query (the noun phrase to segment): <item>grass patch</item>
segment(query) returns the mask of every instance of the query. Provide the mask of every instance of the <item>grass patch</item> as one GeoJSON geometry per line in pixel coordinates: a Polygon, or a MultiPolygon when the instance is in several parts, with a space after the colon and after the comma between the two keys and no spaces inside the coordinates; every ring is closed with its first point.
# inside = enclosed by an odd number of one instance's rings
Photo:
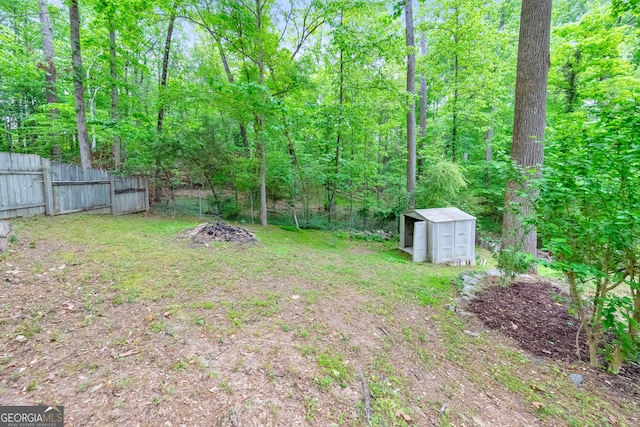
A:
{"type": "Polygon", "coordinates": [[[323,388],[335,381],[343,388],[347,386],[347,383],[351,381],[353,377],[353,368],[347,364],[342,354],[335,351],[327,351],[319,354],[317,360],[318,365],[326,376],[320,379],[318,385],[323,388]]]}

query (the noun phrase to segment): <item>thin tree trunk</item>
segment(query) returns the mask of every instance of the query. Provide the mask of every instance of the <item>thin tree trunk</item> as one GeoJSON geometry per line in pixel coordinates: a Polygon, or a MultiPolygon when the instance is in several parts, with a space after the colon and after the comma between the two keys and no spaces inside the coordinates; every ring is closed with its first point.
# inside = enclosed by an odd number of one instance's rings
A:
{"type": "Polygon", "coordinates": [[[457,159],[457,145],[458,133],[457,122],[458,110],[459,90],[458,86],[459,72],[459,58],[456,52],[454,59],[454,94],[453,103],[452,126],[452,135],[450,149],[451,147],[451,158],[454,163],[457,159]]]}
{"type": "Polygon", "coordinates": [[[405,16],[407,57],[407,91],[411,97],[409,108],[407,115],[407,160],[406,183],[406,190],[409,196],[409,208],[415,207],[415,203],[414,194],[416,182],[416,133],[415,102],[413,98],[415,94],[415,46],[413,16],[413,0],[405,0],[405,16]]]}
{"type": "MultiPolygon", "coordinates": [[[[424,74],[420,74],[420,115],[419,119],[420,125],[420,141],[418,151],[422,152],[424,148],[426,136],[427,106],[427,91],[426,78],[424,74]]],[[[422,57],[426,56],[427,48],[426,37],[423,31],[420,38],[420,54],[422,57]]],[[[424,167],[424,159],[421,155],[417,160],[417,166],[418,170],[422,170],[424,167]]]]}
{"type": "MultiPolygon", "coordinates": [[[[486,136],[485,159],[486,162],[491,162],[493,157],[492,147],[495,129],[494,119],[495,106],[492,105],[490,109],[490,117],[491,123],[486,136]]],[[[501,34],[504,29],[505,21],[506,20],[505,15],[506,4],[504,2],[501,8],[499,26],[498,30],[501,34]]]]}
{"type": "Polygon", "coordinates": [[[116,126],[116,133],[113,140],[112,154],[114,163],[114,169],[119,170],[120,166],[121,155],[120,138],[117,133],[118,131],[117,126],[119,119],[119,100],[118,87],[117,68],[116,45],[116,34],[111,19],[109,23],[110,30],[109,34],[110,42],[110,66],[111,88],[111,117],[116,126]]]}
{"type": "MultiPolygon", "coordinates": [[[[229,66],[221,41],[220,37],[215,36],[217,46],[223,65],[229,83],[234,83],[234,78],[229,66]]],[[[243,147],[247,156],[249,155],[249,147],[247,133],[246,128],[243,123],[239,123],[239,128],[243,144],[243,147]]]]}
{"type": "MultiPolygon", "coordinates": [[[[328,221],[331,222],[332,218],[335,214],[336,208],[337,187],[339,170],[340,152],[342,133],[342,114],[344,99],[344,61],[342,48],[340,48],[339,61],[340,66],[339,71],[339,103],[338,107],[339,111],[338,120],[338,126],[334,157],[334,176],[332,180],[329,201],[329,207],[328,221]]],[[[342,26],[343,16],[341,13],[341,19],[340,23],[342,26]]]]}
{"type": "MultiPolygon", "coordinates": [[[[170,16],[165,44],[161,74],[159,82],[159,106],[156,131],[157,130],[158,139],[162,133],[164,121],[164,115],[165,111],[164,104],[164,94],[167,83],[168,67],[171,47],[171,43],[175,18],[175,14],[170,16]]],[[[154,194],[155,196],[155,202],[161,202],[161,190],[160,174],[161,168],[161,159],[158,153],[156,157],[156,173],[155,182],[156,190],[154,194]]]]}
{"type": "MultiPolygon", "coordinates": [[[[492,123],[487,131],[486,138],[485,157],[485,161],[487,162],[491,162],[492,160],[492,147],[494,135],[494,127],[492,123]]],[[[494,111],[494,107],[491,107],[491,113],[495,112],[494,111]]]]}
{"type": "MultiPolygon", "coordinates": [[[[46,0],[38,0],[39,10],[39,18],[41,25],[43,51],[45,62],[43,67],[45,72],[46,92],[47,104],[54,104],[58,102],[56,83],[56,69],[54,59],[53,38],[48,5],[46,0]]],[[[52,144],[50,148],[51,157],[56,160],[61,160],[61,148],[56,140],[57,135],[51,134],[52,140],[52,144]]],[[[53,121],[57,118],[58,110],[52,107],[49,111],[49,118],[53,121]]]]}
{"type": "Polygon", "coordinates": [[[508,182],[505,195],[505,204],[502,233],[503,237],[503,247],[511,246],[537,256],[537,236],[535,225],[526,229],[522,221],[530,215],[532,210],[530,198],[537,195],[525,184],[530,177],[540,176],[544,158],[543,144],[545,131],[547,79],[550,64],[549,49],[552,0],[522,0],[517,69],[514,123],[511,156],[518,166],[522,175],[520,182],[512,181],[508,182]],[[518,194],[523,191],[529,194],[529,199],[518,194]]]}
{"type": "Polygon", "coordinates": [[[168,66],[171,47],[171,43],[176,15],[172,14],[169,19],[169,22],[165,44],[161,74],[159,84],[159,107],[157,123],[157,130],[158,134],[162,133],[165,109],[164,106],[164,94],[167,84],[168,66]]]}
{"type": "MultiPolygon", "coordinates": [[[[256,130],[258,137],[258,151],[260,158],[260,192],[261,208],[260,215],[261,225],[265,227],[268,223],[267,208],[266,175],[266,143],[262,134],[265,119],[264,114],[258,114],[256,130]]],[[[256,16],[257,38],[256,43],[258,52],[258,58],[257,62],[259,73],[259,78],[258,82],[261,86],[264,81],[264,50],[262,36],[262,9],[263,5],[261,0],[255,0],[256,8],[256,16]]]]}
{"type": "Polygon", "coordinates": [[[69,6],[70,18],[70,37],[72,56],[72,64],[74,79],[74,96],[78,137],[80,152],[81,166],[84,168],[91,168],[91,163],[86,120],[85,103],[82,64],[82,60],[80,42],[80,24],[79,17],[78,0],[70,0],[69,6]]]}

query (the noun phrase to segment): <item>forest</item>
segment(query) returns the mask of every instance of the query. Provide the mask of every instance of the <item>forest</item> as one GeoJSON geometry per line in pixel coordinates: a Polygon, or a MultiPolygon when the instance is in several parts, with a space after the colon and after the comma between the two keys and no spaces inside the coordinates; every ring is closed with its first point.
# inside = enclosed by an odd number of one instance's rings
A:
{"type": "MultiPolygon", "coordinates": [[[[108,169],[125,175],[142,175],[152,179],[156,203],[181,188],[206,188],[210,209],[227,219],[237,219],[255,206],[264,225],[280,211],[297,211],[303,223],[319,217],[324,226],[393,227],[400,212],[410,207],[456,206],[477,216],[480,237],[503,241],[498,262],[511,271],[531,271],[538,246],[553,256],[545,264],[563,274],[569,284],[574,306],[589,338],[592,365],[599,365],[597,349],[606,334],[615,336],[607,355],[611,371],[616,372],[622,361],[637,358],[640,315],[640,145],[639,2],[635,0],[560,0],[552,1],[480,0],[369,1],[355,0],[43,0],[18,1],[0,0],[0,151],[37,154],[58,161],[108,169]],[[538,57],[544,76],[540,134],[525,134],[540,149],[532,162],[519,162],[514,125],[517,108],[516,82],[526,6],[539,3],[549,7],[547,56],[538,57]]],[[[546,18],[528,9],[534,28],[546,18]]]]}

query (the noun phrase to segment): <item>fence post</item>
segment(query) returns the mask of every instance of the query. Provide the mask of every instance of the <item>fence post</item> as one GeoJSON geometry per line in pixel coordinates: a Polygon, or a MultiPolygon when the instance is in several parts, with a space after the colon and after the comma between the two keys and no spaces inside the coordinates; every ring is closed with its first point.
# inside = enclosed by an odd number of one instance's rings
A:
{"type": "Polygon", "coordinates": [[[43,166],[42,170],[43,178],[44,195],[45,207],[45,214],[51,216],[55,215],[54,214],[53,192],[52,187],[51,169],[47,166],[43,166]]]}
{"type": "Polygon", "coordinates": [[[149,191],[149,182],[147,178],[143,178],[145,186],[145,212],[148,213],[150,208],[149,191]]]}
{"type": "Polygon", "coordinates": [[[112,215],[116,215],[115,199],[115,179],[113,175],[109,174],[110,188],[110,195],[111,213],[112,215]]]}

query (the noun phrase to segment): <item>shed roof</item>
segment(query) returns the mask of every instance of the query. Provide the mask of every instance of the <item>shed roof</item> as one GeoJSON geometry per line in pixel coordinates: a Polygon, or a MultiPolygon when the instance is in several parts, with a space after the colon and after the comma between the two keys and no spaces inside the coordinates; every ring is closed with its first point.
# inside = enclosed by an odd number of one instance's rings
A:
{"type": "Polygon", "coordinates": [[[450,207],[446,208],[418,209],[411,211],[428,221],[436,223],[447,222],[471,220],[475,220],[475,217],[455,207],[450,207]]]}

